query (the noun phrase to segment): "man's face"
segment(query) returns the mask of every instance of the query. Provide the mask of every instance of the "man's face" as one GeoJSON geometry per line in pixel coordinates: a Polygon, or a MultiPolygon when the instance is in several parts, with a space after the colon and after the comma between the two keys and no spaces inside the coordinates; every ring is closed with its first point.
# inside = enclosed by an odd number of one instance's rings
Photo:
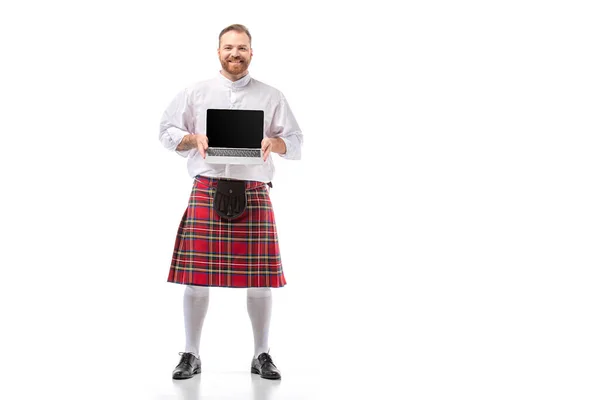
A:
{"type": "Polygon", "coordinates": [[[236,31],[229,31],[221,37],[218,53],[222,68],[232,75],[241,75],[247,70],[252,58],[252,51],[250,45],[250,41],[248,37],[245,33],[240,33],[236,31]]]}

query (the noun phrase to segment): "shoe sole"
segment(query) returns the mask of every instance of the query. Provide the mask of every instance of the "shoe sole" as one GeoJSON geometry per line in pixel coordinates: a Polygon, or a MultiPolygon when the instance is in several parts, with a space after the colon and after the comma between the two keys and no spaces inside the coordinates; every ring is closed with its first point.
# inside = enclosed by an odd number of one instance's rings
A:
{"type": "Polygon", "coordinates": [[[256,374],[262,376],[260,377],[264,379],[275,380],[279,380],[282,378],[280,377],[272,377],[264,376],[260,374],[259,370],[253,367],[251,367],[251,373],[256,374]]]}
{"type": "Polygon", "coordinates": [[[201,373],[201,369],[197,369],[199,370],[194,371],[191,376],[177,377],[173,376],[172,379],[177,380],[183,380],[192,378],[194,375],[199,374],[201,373]]]}

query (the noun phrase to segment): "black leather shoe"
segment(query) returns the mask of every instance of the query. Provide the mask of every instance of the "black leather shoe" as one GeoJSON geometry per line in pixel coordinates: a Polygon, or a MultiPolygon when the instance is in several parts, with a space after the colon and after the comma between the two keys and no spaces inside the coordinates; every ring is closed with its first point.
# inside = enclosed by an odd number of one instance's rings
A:
{"type": "Polygon", "coordinates": [[[261,377],[267,379],[272,379],[274,380],[281,379],[281,375],[279,370],[277,369],[268,353],[261,353],[257,358],[253,358],[251,368],[251,372],[255,374],[260,374],[261,377]]]}
{"type": "Polygon", "coordinates": [[[201,372],[201,364],[200,360],[191,353],[178,353],[181,355],[181,359],[179,363],[173,372],[172,379],[188,379],[201,372]]]}

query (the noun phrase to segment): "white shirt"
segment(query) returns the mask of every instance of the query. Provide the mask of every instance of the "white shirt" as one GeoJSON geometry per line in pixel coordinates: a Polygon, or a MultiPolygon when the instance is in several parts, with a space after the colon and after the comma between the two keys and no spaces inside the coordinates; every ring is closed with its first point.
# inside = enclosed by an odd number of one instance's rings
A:
{"type": "Polygon", "coordinates": [[[196,148],[182,152],[175,150],[186,134],[195,133],[205,134],[207,109],[248,109],[264,111],[264,132],[266,137],[283,139],[287,149],[285,155],[279,155],[286,159],[297,160],[301,159],[301,148],[303,141],[302,133],[283,94],[274,88],[250,77],[249,74],[234,83],[219,73],[216,78],[191,85],[178,94],[164,112],[161,120],[159,138],[162,144],[169,150],[174,150],[182,156],[188,158],[188,171],[191,177],[198,175],[220,178],[226,177],[236,179],[269,182],[273,179],[274,167],[270,154],[265,163],[257,165],[231,165],[206,163],[196,148]]]}

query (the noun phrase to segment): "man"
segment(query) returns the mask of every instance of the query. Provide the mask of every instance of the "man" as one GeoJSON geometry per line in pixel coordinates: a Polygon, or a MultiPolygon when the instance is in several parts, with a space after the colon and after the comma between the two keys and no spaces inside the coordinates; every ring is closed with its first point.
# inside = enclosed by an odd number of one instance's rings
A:
{"type": "Polygon", "coordinates": [[[274,171],[271,153],[276,153],[285,159],[300,160],[303,135],[283,94],[274,88],[249,77],[248,68],[252,59],[251,36],[246,26],[236,24],[225,28],[219,35],[218,55],[222,68],[218,76],[213,79],[196,83],[179,93],[165,111],[161,121],[159,139],[165,147],[187,158],[188,172],[195,179],[192,193],[178,230],[168,281],[185,285],[184,298],[184,321],[187,345],[173,373],[173,379],[186,379],[201,372],[199,345],[202,327],[209,303],[209,286],[247,288],[247,307],[253,330],[255,348],[250,371],[267,379],[280,379],[281,375],[269,354],[268,337],[272,303],[271,288],[282,287],[286,282],[281,265],[276,227],[268,190],[274,171]],[[206,152],[210,144],[204,132],[207,109],[244,109],[264,111],[263,163],[258,165],[240,165],[210,164],[205,162],[206,152]],[[245,213],[237,219],[227,220],[213,210],[216,186],[235,182],[245,189],[247,204],[245,213]]]}

